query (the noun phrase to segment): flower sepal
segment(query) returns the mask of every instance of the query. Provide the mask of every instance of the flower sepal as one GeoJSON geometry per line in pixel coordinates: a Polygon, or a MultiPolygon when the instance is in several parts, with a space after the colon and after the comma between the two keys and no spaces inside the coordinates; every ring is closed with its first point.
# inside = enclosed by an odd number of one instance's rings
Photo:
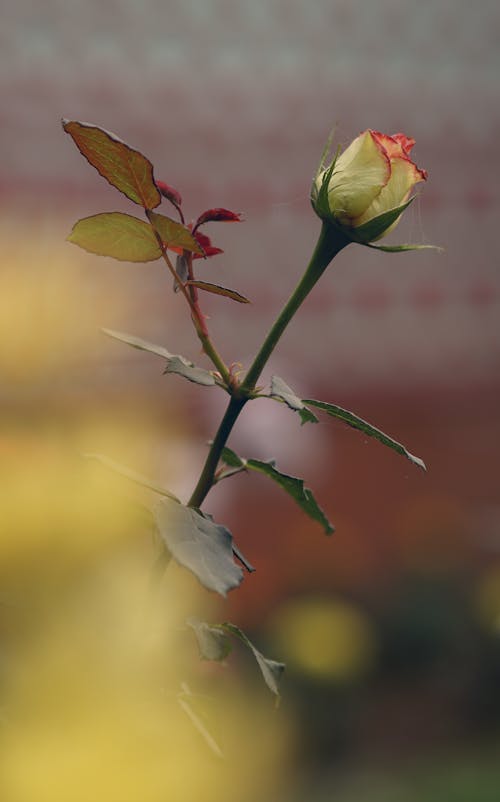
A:
{"type": "Polygon", "coordinates": [[[329,148],[328,142],[315,178],[312,184],[310,196],[310,200],[314,210],[319,217],[324,221],[333,222],[332,216],[329,204],[328,192],[330,182],[335,166],[337,158],[340,152],[340,146],[338,149],[329,168],[323,173],[321,183],[319,190],[317,184],[317,178],[322,172],[329,148]]]}
{"type": "Polygon", "coordinates": [[[365,245],[373,242],[387,234],[389,229],[395,225],[400,216],[413,201],[416,196],[413,196],[399,206],[382,213],[363,224],[354,228],[345,228],[341,226],[346,234],[355,242],[365,245]]]}

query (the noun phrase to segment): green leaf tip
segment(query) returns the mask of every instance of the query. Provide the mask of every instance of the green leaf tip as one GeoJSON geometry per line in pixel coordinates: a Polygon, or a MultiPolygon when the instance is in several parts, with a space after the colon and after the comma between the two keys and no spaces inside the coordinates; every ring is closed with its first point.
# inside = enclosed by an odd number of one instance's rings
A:
{"type": "Polygon", "coordinates": [[[284,402],[288,407],[299,414],[302,426],[305,422],[318,423],[318,419],[311,410],[308,409],[303,402],[289,386],[279,376],[273,375],[271,381],[271,389],[270,396],[272,399],[284,402]]]}
{"type": "Polygon", "coordinates": [[[325,402],[309,399],[304,399],[305,403],[318,408],[324,411],[331,416],[336,418],[342,421],[351,427],[356,429],[373,438],[392,449],[425,471],[426,471],[426,465],[422,459],[410,453],[403,445],[355,414],[341,407],[325,402]]]}
{"type": "Polygon", "coordinates": [[[251,651],[259,667],[266,684],[273,694],[279,699],[280,696],[279,685],[282,675],[285,669],[285,664],[265,657],[254,645],[242,630],[235,625],[228,622],[223,623],[225,624],[220,625],[225,631],[240,639],[251,651]]]}
{"type": "Polygon", "coordinates": [[[230,449],[226,447],[221,454],[222,461],[231,468],[252,470],[267,476],[275,482],[290,495],[306,514],[322,526],[326,534],[331,534],[335,531],[333,526],[317,502],[311,490],[305,486],[303,480],[281,472],[276,468],[274,460],[264,461],[253,459],[243,459],[230,449]]]}

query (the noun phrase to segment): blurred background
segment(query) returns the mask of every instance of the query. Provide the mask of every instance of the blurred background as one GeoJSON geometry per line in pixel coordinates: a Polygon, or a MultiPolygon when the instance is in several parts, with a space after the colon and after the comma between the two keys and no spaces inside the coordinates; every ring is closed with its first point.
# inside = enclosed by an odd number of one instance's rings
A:
{"type": "MultiPolygon", "coordinates": [[[[299,802],[498,800],[500,785],[497,752],[500,739],[500,513],[498,437],[500,430],[500,280],[495,244],[500,197],[494,169],[500,127],[498,34],[500,11],[494,0],[424,0],[417,4],[404,0],[167,0],[7,1],[1,10],[0,325],[0,470],[3,513],[0,670],[6,691],[1,713],[11,770],[5,800],[40,800],[45,775],[35,773],[36,789],[21,786],[16,770],[42,758],[32,720],[45,722],[46,708],[26,703],[28,686],[38,700],[74,671],[74,661],[59,661],[66,608],[71,632],[80,628],[85,600],[93,597],[95,622],[110,604],[108,628],[71,648],[98,667],[124,613],[122,590],[103,592],[119,566],[126,586],[132,552],[135,570],[147,574],[153,546],[129,499],[135,490],[82,463],[80,453],[97,451],[158,479],[184,499],[190,495],[226,401],[222,393],[164,376],[159,361],[103,337],[100,327],[117,329],[151,340],[206,367],[182,304],[160,262],[135,266],[89,255],[64,241],[76,219],[105,210],[137,211],[87,164],[58,124],[61,116],[105,126],[152,159],[157,177],[180,189],[189,218],[214,205],[244,212],[245,223],[205,229],[224,253],[200,265],[200,278],[236,289],[254,302],[244,307],[214,295],[204,298],[212,335],[225,359],[247,365],[304,268],[320,228],[308,202],[310,183],[331,125],[344,146],[366,127],[415,137],[414,161],[430,175],[390,242],[435,243],[446,250],[390,255],[352,246],[341,253],[280,343],[263,378],[278,374],[302,397],[318,398],[349,408],[402,442],[429,466],[426,474],[386,448],[331,420],[301,427],[291,410],[264,400],[247,407],[230,442],[244,457],[276,458],[280,469],[304,478],[337,528],[329,539],[263,476],[238,476],[213,489],[205,508],[228,526],[257,571],[223,604],[195,596],[207,619],[232,621],[245,629],[267,656],[287,662],[280,712],[248,734],[254,745],[273,726],[286,755],[276,755],[272,788],[254,788],[252,797],[299,802]],[[44,666],[38,687],[23,672],[26,663],[44,666]],[[23,721],[31,733],[27,754],[19,745],[23,721]]],[[[222,674],[203,668],[199,680],[244,697],[254,669],[239,652],[222,674]]],[[[140,780],[151,753],[142,743],[129,799],[164,799],[161,781],[145,792],[140,780]]],[[[100,721],[80,727],[81,749],[91,750],[100,721]]],[[[68,799],[65,775],[59,788],[47,784],[47,799],[68,799]]],[[[122,636],[124,660],[134,651],[135,629],[122,636]]],[[[273,750],[250,752],[250,760],[263,768],[273,750]]],[[[101,681],[93,706],[100,709],[109,685],[101,681]]],[[[67,687],[67,703],[79,695],[77,679],[67,687]]],[[[52,739],[56,766],[65,739],[52,739]]],[[[118,743],[117,765],[133,745],[118,743]]],[[[110,789],[107,799],[125,799],[122,789],[110,789]]],[[[255,689],[260,704],[268,702],[265,686],[255,689]]],[[[123,687],[143,699],[129,676],[123,687]]],[[[140,716],[156,706],[148,695],[140,716]]],[[[68,761],[68,776],[85,769],[68,761]]],[[[61,724],[51,708],[51,733],[61,724]]],[[[184,774],[179,786],[190,800],[184,774]]],[[[136,727],[136,709],[125,727],[136,727]]]]}

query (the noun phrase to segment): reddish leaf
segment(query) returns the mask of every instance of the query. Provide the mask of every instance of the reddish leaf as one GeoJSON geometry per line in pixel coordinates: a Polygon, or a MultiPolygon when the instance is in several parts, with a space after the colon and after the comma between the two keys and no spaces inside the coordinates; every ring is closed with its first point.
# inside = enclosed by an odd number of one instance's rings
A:
{"type": "MultiPolygon", "coordinates": [[[[210,238],[204,234],[198,231],[195,231],[194,235],[202,249],[204,257],[211,257],[225,252],[221,249],[212,245],[210,238]]],[[[197,258],[202,258],[200,257],[194,257],[197,258]]]]}
{"type": "Polygon", "coordinates": [[[182,198],[180,194],[177,190],[166,183],[162,181],[157,180],[156,184],[162,196],[172,202],[176,207],[180,207],[182,204],[182,198]]]}
{"type": "Polygon", "coordinates": [[[185,250],[190,251],[203,257],[203,251],[195,237],[187,227],[163,215],[153,212],[149,212],[148,216],[152,224],[164,243],[165,247],[175,252],[180,253],[185,250]]]}
{"type": "Polygon", "coordinates": [[[235,213],[223,208],[213,208],[202,213],[198,218],[193,228],[194,232],[201,225],[210,221],[233,222],[241,222],[241,213],[235,213]]]}
{"type": "MultiPolygon", "coordinates": [[[[197,230],[193,235],[200,247],[200,252],[193,255],[194,259],[204,258],[223,253],[222,249],[212,246],[210,238],[197,230]]],[[[169,244],[168,248],[173,251],[179,254],[182,254],[182,248],[169,244]]]]}
{"type": "Polygon", "coordinates": [[[91,124],[75,121],[62,120],[64,131],[70,134],[81,153],[98,172],[112,185],[124,194],[131,200],[147,209],[153,209],[161,203],[161,195],[154,181],[152,164],[144,155],[129,146],[112,133],[91,124]]]}
{"type": "Polygon", "coordinates": [[[203,281],[193,280],[189,280],[186,284],[211,293],[228,297],[240,303],[250,303],[250,301],[245,297],[237,292],[221,286],[203,281]]]}
{"type": "Polygon", "coordinates": [[[113,212],[94,215],[80,220],[74,225],[71,233],[67,239],[73,243],[92,253],[130,262],[143,262],[154,261],[162,255],[153,231],[150,225],[130,215],[118,212],[113,212]]]}

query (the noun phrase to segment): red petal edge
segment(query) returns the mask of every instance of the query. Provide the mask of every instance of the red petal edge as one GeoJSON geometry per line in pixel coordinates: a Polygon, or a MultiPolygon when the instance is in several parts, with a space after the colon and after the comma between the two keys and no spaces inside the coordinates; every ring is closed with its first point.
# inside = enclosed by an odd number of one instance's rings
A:
{"type": "Polygon", "coordinates": [[[401,158],[411,163],[414,167],[417,173],[421,176],[420,180],[426,180],[428,176],[427,170],[418,168],[412,160],[409,154],[415,143],[415,139],[408,137],[404,133],[399,133],[392,135],[383,134],[377,131],[370,131],[375,140],[385,151],[388,155],[390,159],[401,158]]]}

